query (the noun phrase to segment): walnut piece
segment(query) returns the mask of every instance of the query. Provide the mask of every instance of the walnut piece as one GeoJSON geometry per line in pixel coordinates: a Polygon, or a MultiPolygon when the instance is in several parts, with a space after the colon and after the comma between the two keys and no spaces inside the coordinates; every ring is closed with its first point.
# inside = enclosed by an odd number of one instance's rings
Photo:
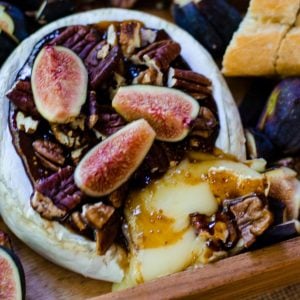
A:
{"type": "Polygon", "coordinates": [[[10,249],[12,249],[12,244],[10,239],[8,235],[2,231],[0,231],[0,246],[10,249]]]}
{"type": "Polygon", "coordinates": [[[88,97],[88,126],[89,128],[93,128],[97,122],[99,118],[99,114],[98,116],[99,110],[99,106],[97,102],[96,92],[94,91],[90,91],[88,97]]]}
{"type": "Polygon", "coordinates": [[[41,162],[45,167],[54,171],[58,171],[60,167],[64,165],[65,161],[64,151],[60,145],[47,140],[35,140],[32,145],[35,152],[35,155],[39,158],[41,162]]]}
{"type": "Polygon", "coordinates": [[[126,183],[120,187],[109,195],[108,198],[109,202],[116,208],[120,208],[126,199],[129,187],[126,183]]]}
{"type": "Polygon", "coordinates": [[[156,42],[150,45],[136,54],[131,57],[132,61],[137,64],[146,64],[148,67],[156,69],[158,71],[166,71],[169,67],[172,62],[180,55],[181,48],[179,44],[171,40],[161,40],[163,41],[156,42]]]}
{"type": "Polygon", "coordinates": [[[212,94],[212,86],[211,81],[204,76],[197,73],[189,70],[185,70],[170,68],[168,75],[168,86],[172,88],[176,88],[184,91],[188,93],[198,100],[203,99],[212,94]]]}
{"type": "Polygon", "coordinates": [[[119,39],[122,50],[125,57],[129,57],[134,53],[135,49],[140,48],[142,44],[141,35],[141,28],[142,26],[140,22],[134,21],[125,21],[127,22],[122,22],[120,26],[120,35],[119,39]]]}
{"type": "Polygon", "coordinates": [[[56,173],[46,178],[39,180],[35,185],[35,191],[33,196],[31,200],[31,204],[34,209],[44,218],[51,220],[64,218],[67,214],[81,203],[84,197],[83,193],[79,190],[75,184],[73,174],[74,174],[74,170],[71,166],[67,166],[56,173]]]}
{"type": "Polygon", "coordinates": [[[267,206],[255,193],[251,195],[231,200],[224,200],[224,207],[228,209],[232,214],[236,222],[238,228],[241,234],[245,247],[248,248],[255,242],[257,237],[261,235],[269,228],[273,221],[273,215],[269,210],[267,206]]]}

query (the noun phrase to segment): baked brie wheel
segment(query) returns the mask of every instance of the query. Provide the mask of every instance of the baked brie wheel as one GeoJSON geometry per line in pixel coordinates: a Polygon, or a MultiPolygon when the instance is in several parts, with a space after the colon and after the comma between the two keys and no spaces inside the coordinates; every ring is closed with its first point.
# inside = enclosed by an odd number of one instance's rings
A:
{"type": "MultiPolygon", "coordinates": [[[[223,78],[209,54],[189,35],[174,25],[156,17],[139,12],[116,9],[102,9],[71,16],[57,21],[43,28],[23,42],[8,59],[0,71],[0,188],[1,194],[0,209],[3,220],[20,239],[41,255],[59,265],[88,277],[114,282],[122,282],[117,288],[133,285],[164,275],[180,271],[198,263],[207,263],[215,257],[227,255],[222,247],[209,247],[208,241],[214,241],[213,234],[199,224],[217,223],[220,239],[225,243],[230,235],[226,224],[230,223],[220,209],[224,200],[251,195],[239,202],[226,204],[233,215],[250,196],[261,213],[265,228],[271,219],[263,201],[257,196],[265,193],[265,177],[239,161],[245,161],[244,135],[237,107],[223,78]],[[152,111],[163,111],[160,119],[152,111]],[[67,69],[66,77],[60,76],[67,69]]],[[[246,244],[252,237],[249,230],[246,244]]],[[[236,238],[228,248],[237,244],[236,238]]]]}

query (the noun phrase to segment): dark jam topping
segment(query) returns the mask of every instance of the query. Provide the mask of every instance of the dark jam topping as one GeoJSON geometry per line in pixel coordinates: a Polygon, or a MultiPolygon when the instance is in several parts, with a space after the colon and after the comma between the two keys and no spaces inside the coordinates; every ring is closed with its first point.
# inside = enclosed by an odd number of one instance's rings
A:
{"type": "MultiPolygon", "coordinates": [[[[111,93],[120,86],[119,79],[114,76],[115,72],[122,76],[123,84],[130,85],[143,72],[147,70],[147,65],[134,63],[128,56],[122,54],[118,66],[112,66],[113,70],[110,76],[94,89],[90,89],[92,85],[90,81],[88,94],[97,93],[96,104],[89,104],[88,100],[83,107],[81,114],[88,117],[91,108],[98,113],[95,128],[89,128],[86,118],[81,125],[68,124],[64,125],[50,124],[39,115],[32,116],[34,120],[39,122],[37,130],[33,133],[27,133],[17,128],[17,114],[23,110],[16,106],[13,97],[8,96],[11,101],[10,106],[9,123],[14,145],[23,162],[24,166],[33,186],[52,175],[56,174],[55,168],[48,168],[56,161],[49,161],[34,149],[33,143],[40,140],[59,144],[65,159],[61,168],[71,167],[75,168],[81,157],[96,144],[102,140],[101,134],[108,135],[123,127],[126,123],[111,107],[111,93]],[[65,139],[69,136],[71,145],[60,142],[61,135],[65,139]]],[[[156,141],[142,164],[132,177],[130,181],[126,183],[126,188],[139,188],[148,184],[153,180],[162,176],[171,165],[178,164],[185,156],[188,149],[204,151],[211,151],[214,147],[215,141],[219,132],[218,117],[216,104],[212,96],[206,96],[199,100],[201,107],[207,107],[213,115],[215,120],[214,126],[206,131],[206,124],[199,123],[200,128],[196,128],[195,133],[190,137],[178,143],[168,143],[156,141]]],[[[65,225],[90,238],[96,239],[102,250],[107,248],[111,242],[111,238],[107,238],[106,234],[109,233],[120,240],[124,239],[120,229],[121,224],[120,220],[116,221],[115,215],[123,217],[122,204],[127,193],[115,191],[112,195],[100,198],[91,198],[85,195],[81,204],[69,211],[63,206],[64,216],[60,221],[65,225]],[[102,229],[96,228],[87,222],[84,214],[94,209],[93,205],[100,202],[104,203],[107,212],[110,206],[121,203],[114,207],[116,213],[113,214],[114,218],[108,221],[110,228],[104,226],[102,229]],[[84,211],[82,207],[87,204],[91,205],[84,211]]],[[[113,24],[116,29],[116,35],[119,39],[122,22],[104,22],[88,26],[74,26],[58,29],[47,35],[35,45],[29,57],[17,75],[16,82],[20,80],[30,83],[33,64],[40,50],[48,44],[56,41],[63,40],[58,45],[67,46],[82,58],[91,77],[95,69],[94,58],[90,55],[95,48],[106,42],[108,27],[113,24]],[[64,43],[62,36],[69,29],[68,37],[76,41],[75,46],[71,39],[64,43]],[[77,37],[80,30],[84,33],[82,37],[77,37]],[[79,48],[81,41],[85,48],[79,48]]],[[[180,55],[170,63],[169,67],[184,70],[191,69],[180,55]]],[[[171,40],[165,30],[156,30],[150,29],[155,36],[155,40],[147,45],[160,41],[171,40]]],[[[168,72],[163,71],[163,86],[167,85],[168,72]]],[[[31,88],[24,92],[31,102],[33,98],[31,88]]],[[[73,197],[78,191],[68,190],[63,193],[74,193],[67,196],[73,197]]],[[[146,48],[148,45],[135,49],[135,53],[146,48]]],[[[26,112],[22,111],[27,116],[31,115],[26,112]]],[[[142,25],[143,30],[149,30],[142,25]]]]}

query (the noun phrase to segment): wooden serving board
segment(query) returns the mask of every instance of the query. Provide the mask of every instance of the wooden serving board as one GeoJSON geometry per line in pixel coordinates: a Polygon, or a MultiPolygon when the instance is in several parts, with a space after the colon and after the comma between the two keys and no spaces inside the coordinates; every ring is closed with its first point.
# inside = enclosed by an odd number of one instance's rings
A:
{"type": "MultiPolygon", "coordinates": [[[[187,271],[172,275],[120,293],[108,294],[112,288],[110,283],[88,279],[50,263],[40,256],[11,234],[14,247],[23,264],[26,276],[27,300],[41,299],[46,300],[86,299],[91,298],[95,300],[106,299],[172,299],[182,297],[187,297],[195,299],[228,299],[239,299],[282,286],[300,282],[300,238],[292,240],[261,250],[236,256],[205,267],[205,272],[201,268],[194,271],[187,271]]],[[[237,101],[241,99],[249,83],[248,80],[239,79],[228,81],[237,101]]],[[[171,20],[170,12],[151,9],[141,9],[147,12],[155,14],[166,19],[171,20]]],[[[0,230],[9,231],[0,218],[0,230]]]]}

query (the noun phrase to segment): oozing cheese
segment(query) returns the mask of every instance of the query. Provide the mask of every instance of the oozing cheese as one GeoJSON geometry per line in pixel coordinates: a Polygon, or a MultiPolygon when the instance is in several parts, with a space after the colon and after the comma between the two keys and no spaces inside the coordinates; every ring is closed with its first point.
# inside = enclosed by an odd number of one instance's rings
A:
{"type": "Polygon", "coordinates": [[[162,178],[154,182],[142,190],[130,193],[125,209],[125,215],[128,225],[128,233],[130,240],[130,265],[123,283],[114,285],[115,290],[129,287],[162,276],[183,270],[196,263],[207,263],[213,252],[206,245],[206,240],[196,235],[190,224],[189,215],[196,212],[210,216],[217,212],[219,202],[228,197],[238,197],[253,192],[263,192],[265,188],[264,176],[243,164],[225,160],[212,160],[194,163],[185,160],[178,166],[172,169],[162,178]]]}

